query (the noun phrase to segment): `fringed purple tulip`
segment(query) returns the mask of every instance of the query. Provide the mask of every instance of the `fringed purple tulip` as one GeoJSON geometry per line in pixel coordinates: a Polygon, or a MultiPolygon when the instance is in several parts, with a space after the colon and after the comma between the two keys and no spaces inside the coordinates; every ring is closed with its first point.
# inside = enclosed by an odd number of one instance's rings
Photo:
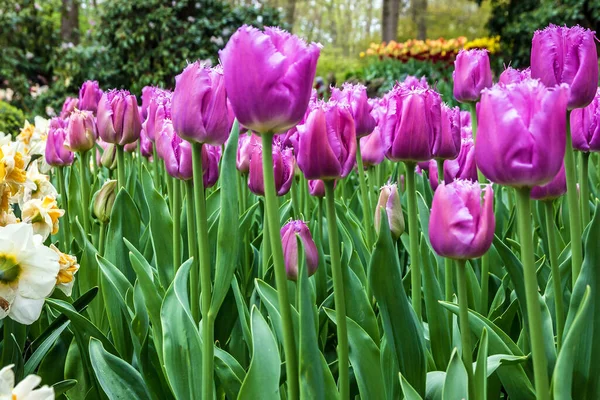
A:
{"type": "Polygon", "coordinates": [[[513,83],[518,83],[531,78],[531,69],[527,68],[523,70],[518,70],[513,68],[509,66],[500,74],[498,82],[499,84],[503,84],[505,85],[513,83]]]}
{"type": "Polygon", "coordinates": [[[296,36],[277,28],[268,27],[263,31],[244,25],[237,30],[231,37],[225,48],[219,52],[225,75],[225,85],[235,116],[242,125],[258,133],[281,133],[287,131],[301,121],[307,109],[311,95],[320,49],[318,44],[307,44],[296,36]]]}
{"type": "Polygon", "coordinates": [[[191,142],[204,143],[215,145],[222,145],[228,138],[230,131],[229,126],[230,122],[223,73],[220,67],[212,68],[202,65],[199,61],[187,66],[180,75],[176,76],[176,84],[172,99],[172,106],[171,110],[173,126],[180,137],[191,142]]]}
{"type": "Polygon", "coordinates": [[[420,79],[416,77],[411,75],[407,75],[403,82],[404,85],[409,88],[429,88],[426,77],[422,76],[420,79]]]}
{"type": "Polygon", "coordinates": [[[168,119],[171,124],[171,110],[172,92],[156,88],[151,92],[152,96],[148,104],[147,116],[143,124],[143,128],[150,141],[154,142],[157,135],[162,131],[164,122],[168,119]]]}
{"type": "Polygon", "coordinates": [[[481,95],[482,90],[491,87],[493,84],[489,56],[487,50],[475,49],[469,50],[461,50],[458,54],[454,63],[455,67],[453,74],[454,87],[453,90],[454,97],[460,102],[466,103],[478,101],[481,95]]]}
{"type": "Polygon", "coordinates": [[[446,160],[444,163],[444,182],[449,183],[456,179],[469,180],[474,182],[478,180],[477,167],[475,160],[475,146],[472,138],[466,138],[461,140],[461,148],[458,157],[453,160],[446,160]]]}
{"type": "Polygon", "coordinates": [[[596,96],[592,102],[586,107],[573,110],[570,116],[572,143],[574,149],[584,152],[600,152],[600,89],[598,89],[596,96]]]}
{"type": "Polygon", "coordinates": [[[75,110],[70,115],[66,129],[66,134],[64,144],[69,150],[76,152],[84,152],[93,148],[95,141],[97,137],[96,124],[94,117],[91,111],[83,111],[75,110]]]}
{"type": "Polygon", "coordinates": [[[350,105],[352,115],[354,119],[357,139],[368,135],[373,132],[376,122],[371,114],[372,106],[368,101],[366,86],[360,84],[354,85],[346,82],[343,86],[342,90],[335,88],[332,89],[331,100],[334,101],[341,102],[345,101],[350,105]]]}
{"type": "Polygon", "coordinates": [[[103,94],[98,105],[97,117],[98,131],[101,138],[106,142],[124,146],[125,144],[132,143],[139,139],[141,128],[141,122],[139,110],[136,97],[125,90],[112,90],[103,94]]]}
{"type": "Polygon", "coordinates": [[[328,180],[346,177],[352,170],[356,160],[356,137],[354,121],[347,104],[332,102],[326,103],[321,101],[316,103],[309,112],[304,124],[298,126],[299,142],[296,156],[299,168],[308,180],[317,179],[328,180]]]}
{"type": "Polygon", "coordinates": [[[471,120],[471,115],[469,111],[461,111],[460,114],[461,127],[463,128],[468,126],[469,127],[473,126],[472,125],[471,120]]]}
{"type": "Polygon", "coordinates": [[[64,145],[65,138],[66,134],[65,129],[67,125],[67,122],[60,118],[53,118],[50,122],[46,144],[45,153],[45,159],[48,164],[54,166],[63,166],[72,165],[74,158],[74,153],[70,151],[64,145]]]}
{"type": "Polygon", "coordinates": [[[256,135],[252,134],[240,134],[238,141],[238,150],[236,160],[236,167],[241,173],[246,174],[249,172],[250,166],[250,159],[253,151],[256,146],[261,146],[260,141],[260,137],[256,135]]]}
{"type": "Polygon", "coordinates": [[[461,180],[457,180],[449,184],[440,183],[434,195],[429,223],[429,235],[431,244],[436,253],[441,256],[460,260],[478,258],[487,252],[491,245],[494,237],[495,219],[493,212],[493,191],[491,185],[485,185],[483,203],[481,199],[481,189],[479,184],[461,180]]]}
{"type": "Polygon", "coordinates": [[[382,136],[387,149],[386,156],[393,161],[427,161],[431,159],[434,138],[439,137],[441,129],[441,96],[431,89],[419,88],[408,88],[402,85],[398,85],[391,91],[387,101],[387,111],[382,129],[382,136]]]}
{"type": "Polygon", "coordinates": [[[151,100],[156,96],[158,91],[163,91],[160,88],[152,86],[146,86],[142,88],[142,93],[141,97],[142,103],[140,110],[142,120],[145,121],[148,115],[148,110],[151,100]]]}
{"type": "Polygon", "coordinates": [[[297,281],[299,269],[298,260],[298,246],[297,237],[299,237],[304,251],[307,269],[307,273],[310,278],[317,270],[319,258],[317,249],[312,237],[309,229],[305,222],[298,220],[292,220],[283,226],[280,231],[284,256],[287,278],[293,281],[297,281]]]}
{"type": "MultiPolygon", "coordinates": [[[[188,180],[193,178],[192,163],[191,144],[180,137],[175,133],[172,123],[166,123],[158,136],[157,134],[156,142],[157,154],[163,159],[167,173],[171,176],[181,180],[188,180]]],[[[206,175],[206,171],[203,173],[206,175]]]]}
{"type": "Polygon", "coordinates": [[[565,152],[566,134],[566,115],[569,92],[566,84],[552,88],[546,88],[541,82],[531,79],[516,84],[504,85],[497,85],[483,92],[478,111],[479,126],[475,151],[477,167],[491,182],[516,187],[531,187],[545,184],[551,181],[561,168],[565,152]]]}
{"type": "Polygon", "coordinates": [[[385,209],[388,220],[388,223],[393,239],[398,241],[405,228],[405,224],[397,184],[389,184],[381,187],[378,203],[377,202],[374,218],[374,223],[376,231],[379,233],[381,221],[381,208],[385,209]]]}
{"type": "Polygon", "coordinates": [[[531,191],[530,198],[538,200],[552,200],[560,197],[565,194],[567,190],[565,168],[564,170],[564,163],[558,174],[554,177],[552,181],[545,185],[541,186],[534,186],[531,191]]]}
{"type": "Polygon", "coordinates": [[[79,100],[76,98],[71,97],[67,97],[64,102],[59,117],[63,119],[67,119],[73,111],[77,108],[78,108],[79,100]]]}
{"type": "Polygon", "coordinates": [[[459,153],[461,145],[460,109],[458,107],[450,108],[446,104],[442,104],[441,109],[441,129],[437,131],[438,135],[434,137],[432,152],[433,158],[444,160],[445,159],[455,159],[459,153]]]}
{"type": "Polygon", "coordinates": [[[142,156],[148,159],[150,159],[153,155],[153,147],[152,143],[148,137],[144,130],[142,130],[140,136],[140,152],[142,156]]]}
{"type": "Polygon", "coordinates": [[[98,81],[92,81],[88,80],[82,84],[79,93],[79,104],[78,108],[82,110],[87,110],[96,113],[98,108],[99,101],[103,93],[99,86],[98,81]]]}
{"type": "Polygon", "coordinates": [[[533,37],[531,55],[531,72],[532,78],[540,79],[543,84],[549,87],[565,83],[570,86],[568,105],[569,110],[584,107],[591,103],[594,98],[598,84],[598,58],[594,32],[579,26],[571,27],[551,25],[543,30],[536,31],[533,37]]]}
{"type": "Polygon", "coordinates": [[[385,158],[385,148],[383,140],[381,136],[381,131],[379,127],[376,127],[374,131],[371,134],[361,138],[360,141],[361,150],[361,154],[364,166],[366,167],[380,164],[385,158]]]}
{"type": "MultiPolygon", "coordinates": [[[[283,149],[279,143],[275,143],[273,147],[273,164],[275,183],[275,188],[277,196],[282,196],[288,193],[291,187],[292,182],[294,178],[295,161],[291,148],[283,149]]],[[[253,146],[250,161],[248,180],[248,186],[251,192],[260,196],[264,196],[264,188],[263,171],[262,146],[257,144],[253,146]]]]}

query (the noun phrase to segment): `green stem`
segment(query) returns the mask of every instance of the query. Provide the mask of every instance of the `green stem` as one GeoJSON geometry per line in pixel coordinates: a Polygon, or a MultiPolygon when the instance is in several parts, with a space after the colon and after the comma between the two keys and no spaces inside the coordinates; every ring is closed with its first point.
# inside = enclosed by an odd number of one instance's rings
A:
{"type": "Polygon", "coordinates": [[[125,187],[126,183],[125,176],[125,170],[126,168],[124,154],[124,150],[123,146],[117,145],[116,144],[117,158],[118,188],[125,187]]]}
{"type": "Polygon", "coordinates": [[[261,277],[264,279],[266,275],[268,269],[269,263],[269,258],[271,253],[270,244],[268,224],[268,220],[266,211],[266,207],[265,210],[263,225],[263,234],[262,257],[262,273],[261,277]]]}
{"type": "Polygon", "coordinates": [[[468,301],[467,288],[466,265],[466,260],[456,260],[457,270],[457,281],[459,310],[459,323],[461,336],[462,352],[462,356],[463,362],[467,371],[468,383],[469,398],[474,398],[473,383],[473,366],[471,340],[471,332],[468,317],[468,301]]]}
{"type": "Polygon", "coordinates": [[[585,152],[581,154],[581,163],[579,183],[580,185],[581,210],[582,220],[582,230],[588,225],[590,221],[589,188],[589,180],[588,176],[589,162],[590,153],[585,152]]]}
{"type": "Polygon", "coordinates": [[[303,207],[304,218],[309,219],[312,213],[312,200],[309,194],[308,180],[301,176],[300,175],[301,193],[301,199],[303,207]]]}
{"type": "Polygon", "coordinates": [[[453,269],[452,260],[448,258],[445,258],[444,270],[445,272],[445,301],[452,302],[453,294],[453,269]]]}
{"type": "Polygon", "coordinates": [[[444,160],[438,160],[440,159],[436,160],[438,175],[438,184],[440,184],[444,182],[444,170],[443,166],[444,160]]]}
{"type": "MultiPolygon", "coordinates": [[[[202,398],[207,399],[213,399],[213,387],[214,339],[214,319],[210,312],[211,294],[212,286],[211,277],[210,248],[208,238],[208,228],[206,207],[205,200],[205,190],[203,180],[202,149],[203,143],[192,143],[192,154],[194,185],[194,203],[197,231],[197,239],[199,244],[201,299],[202,327],[203,350],[202,355],[202,386],[203,394],[202,398]]],[[[196,300],[192,297],[192,301],[196,300]]]]}
{"type": "Polygon", "coordinates": [[[173,179],[170,175],[166,175],[167,190],[168,202],[168,206],[170,211],[172,212],[173,210],[173,179]]]}
{"type": "MultiPolygon", "coordinates": [[[[318,304],[326,298],[327,294],[327,272],[326,263],[320,263],[318,270],[317,268],[316,276],[317,298],[318,304]]],[[[323,198],[318,196],[318,214],[317,229],[318,239],[317,243],[319,243],[322,245],[324,239],[323,232],[323,198]]]]}
{"type": "Polygon", "coordinates": [[[565,158],[564,161],[567,186],[567,200],[569,212],[571,247],[572,284],[574,286],[580,271],[583,257],[582,250],[582,233],[577,186],[575,160],[572,144],[570,124],[570,111],[567,112],[567,132],[565,158]]]}
{"type": "Polygon", "coordinates": [[[62,228],[64,240],[63,246],[63,251],[69,252],[71,240],[70,233],[69,211],[68,208],[68,196],[66,188],[66,183],[64,169],[66,167],[57,167],[58,175],[58,180],[59,188],[61,196],[61,205],[65,213],[63,217],[64,221],[62,228]]]}
{"type": "Polygon", "coordinates": [[[357,165],[362,204],[363,220],[365,225],[367,246],[368,251],[370,252],[374,243],[373,236],[373,218],[369,195],[367,189],[363,164],[360,147],[360,141],[357,137],[356,143],[357,141],[356,153],[357,165]]]}
{"type": "Polygon", "coordinates": [[[97,162],[96,153],[97,151],[95,147],[91,149],[91,153],[92,167],[91,171],[93,176],[95,176],[98,172],[98,166],[97,162]]]}
{"type": "Polygon", "coordinates": [[[86,160],[87,160],[88,151],[80,153],[80,170],[79,168],[80,181],[82,200],[82,209],[83,213],[82,217],[83,221],[83,227],[86,233],[90,235],[90,224],[89,207],[90,197],[89,193],[90,189],[89,186],[89,182],[86,175],[86,171],[88,167],[86,160]]]}
{"type": "Polygon", "coordinates": [[[181,195],[180,184],[179,180],[175,179],[173,181],[173,208],[171,213],[173,221],[173,266],[175,275],[181,263],[181,237],[180,233],[181,229],[180,221],[181,209],[181,195]]]}
{"type": "Polygon", "coordinates": [[[99,242],[98,248],[98,252],[102,257],[104,254],[105,244],[106,228],[107,228],[105,223],[100,223],[99,242]]]}
{"type": "Polygon", "coordinates": [[[298,184],[296,180],[296,177],[293,177],[292,180],[290,193],[291,195],[293,213],[293,217],[297,219],[301,218],[300,217],[301,210],[301,206],[299,202],[298,188],[297,186],[298,184]]]}
{"type": "Polygon", "coordinates": [[[562,289],[558,258],[558,251],[556,237],[556,230],[554,222],[554,210],[552,200],[543,202],[545,209],[545,220],[547,229],[548,245],[550,260],[555,301],[556,326],[557,334],[557,349],[559,352],[562,345],[562,339],[564,328],[564,310],[562,289]]]}
{"type": "MultiPolygon", "coordinates": [[[[412,306],[419,320],[422,321],[421,300],[421,270],[419,260],[419,243],[418,220],[418,213],[416,193],[415,182],[415,171],[416,164],[413,162],[405,162],[406,172],[407,197],[408,209],[408,224],[410,245],[411,275],[412,297],[412,306]]],[[[399,187],[402,184],[398,182],[399,187]]]]}
{"type": "Polygon", "coordinates": [[[526,296],[527,310],[529,322],[529,334],[533,361],[536,395],[537,400],[549,400],[549,392],[547,362],[544,347],[544,341],[542,333],[542,324],[541,309],[538,297],[538,286],[534,256],[533,233],[531,219],[530,188],[516,188],[517,206],[517,219],[519,236],[521,243],[521,257],[522,261],[526,296]]]}
{"type": "Polygon", "coordinates": [[[339,386],[340,400],[349,400],[349,367],[348,342],[344,288],[342,269],[340,257],[337,220],[336,216],[334,192],[335,180],[327,180],[325,184],[327,212],[327,219],[330,249],[330,254],[334,291],[333,289],[336,312],[337,327],[338,351],[339,386]]]}
{"type": "Polygon", "coordinates": [[[263,154],[263,171],[265,198],[269,235],[272,253],[277,291],[283,327],[284,349],[288,389],[288,399],[293,400],[297,400],[299,395],[298,368],[294,333],[291,315],[291,306],[289,300],[287,288],[287,281],[284,262],[282,244],[279,232],[279,219],[277,202],[275,189],[272,150],[273,133],[263,133],[261,136],[262,140],[263,154]]]}
{"type": "Polygon", "coordinates": [[[153,179],[155,187],[162,194],[162,190],[159,185],[160,183],[160,169],[159,171],[160,164],[159,166],[160,159],[158,156],[155,142],[153,142],[153,158],[152,162],[153,166],[153,179]]]}
{"type": "Polygon", "coordinates": [[[193,180],[185,180],[186,192],[186,208],[188,243],[188,256],[193,259],[193,265],[191,266],[190,277],[190,298],[195,300],[191,302],[191,312],[195,321],[199,321],[199,301],[196,300],[199,298],[199,270],[198,266],[199,260],[199,255],[196,237],[197,233],[195,225],[194,212],[194,187],[193,180]]]}

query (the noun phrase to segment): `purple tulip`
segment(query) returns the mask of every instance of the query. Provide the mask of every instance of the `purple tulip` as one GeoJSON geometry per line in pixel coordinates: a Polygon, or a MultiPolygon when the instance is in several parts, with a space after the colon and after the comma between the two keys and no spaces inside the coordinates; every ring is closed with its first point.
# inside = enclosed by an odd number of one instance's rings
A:
{"type": "Polygon", "coordinates": [[[374,131],[371,134],[361,138],[360,141],[361,156],[365,167],[381,164],[385,157],[385,148],[383,140],[381,136],[381,131],[379,127],[376,127],[374,131]]]}
{"type": "Polygon", "coordinates": [[[471,259],[480,257],[487,252],[493,241],[495,226],[495,220],[493,212],[493,191],[491,185],[485,185],[483,205],[481,199],[481,189],[480,184],[462,180],[456,180],[449,184],[441,183],[434,194],[429,223],[429,234],[431,245],[438,255],[454,259],[471,259]]]}
{"type": "Polygon", "coordinates": [[[187,180],[192,179],[193,175],[191,147],[190,143],[184,140],[175,133],[172,123],[165,123],[162,130],[156,139],[157,154],[163,159],[167,173],[171,176],[181,180],[187,180]]]}
{"type": "Polygon", "coordinates": [[[280,232],[284,256],[287,278],[293,281],[297,281],[299,269],[298,262],[298,249],[297,236],[299,237],[304,251],[307,269],[307,273],[310,278],[317,270],[319,258],[317,249],[312,237],[309,229],[305,222],[298,220],[292,220],[281,228],[280,232]]]}
{"type": "Polygon", "coordinates": [[[374,221],[374,225],[377,232],[380,232],[381,216],[381,208],[385,209],[389,227],[394,240],[398,240],[405,229],[405,224],[397,184],[389,184],[383,186],[380,191],[380,196],[375,210],[374,221]]]}
{"type": "Polygon", "coordinates": [[[409,88],[429,88],[426,77],[422,76],[420,79],[416,77],[411,75],[407,75],[403,82],[404,85],[409,88]]]}
{"type": "Polygon", "coordinates": [[[453,92],[455,98],[460,102],[466,103],[478,101],[482,90],[493,85],[489,56],[487,50],[475,49],[469,50],[461,50],[458,54],[454,63],[455,67],[453,74],[454,85],[453,92]]]}
{"type": "Polygon", "coordinates": [[[165,120],[171,120],[171,110],[172,92],[156,88],[151,92],[152,96],[148,104],[147,116],[143,124],[143,128],[150,141],[154,142],[156,136],[162,131],[165,120]]]}
{"type": "Polygon", "coordinates": [[[236,160],[236,167],[241,173],[245,174],[249,172],[250,166],[250,159],[253,151],[256,146],[261,147],[261,142],[260,137],[251,133],[250,135],[246,134],[240,134],[238,141],[238,150],[236,160]]]}
{"type": "Polygon", "coordinates": [[[72,165],[74,158],[74,153],[68,150],[64,145],[65,138],[66,134],[65,130],[67,123],[60,118],[53,118],[50,122],[46,144],[45,153],[45,159],[48,164],[54,166],[61,166],[72,165]]]}
{"type": "Polygon", "coordinates": [[[96,113],[98,108],[99,101],[103,93],[99,86],[98,81],[92,81],[88,80],[82,84],[79,93],[79,109],[86,110],[96,113]]]}
{"type": "Polygon", "coordinates": [[[124,90],[112,90],[103,94],[98,105],[97,118],[100,137],[106,142],[116,144],[122,146],[126,144],[135,142],[139,138],[141,129],[141,122],[138,104],[135,96],[124,90]]]}
{"type": "Polygon", "coordinates": [[[352,115],[354,119],[357,138],[361,138],[373,132],[376,122],[371,114],[372,106],[368,101],[366,86],[358,84],[356,85],[344,83],[342,91],[336,88],[332,88],[331,100],[339,102],[345,101],[350,105],[352,115]]]}
{"type": "Polygon", "coordinates": [[[531,69],[527,68],[523,70],[518,70],[513,68],[509,66],[500,74],[498,82],[500,84],[505,84],[518,83],[531,78],[531,69]]]}
{"type": "Polygon", "coordinates": [[[474,182],[478,180],[477,167],[475,160],[475,146],[472,138],[467,138],[461,140],[461,148],[458,157],[453,160],[446,160],[444,163],[444,182],[449,183],[456,179],[470,180],[474,182]]]}
{"type": "Polygon", "coordinates": [[[317,179],[328,180],[346,177],[352,170],[356,160],[356,137],[354,121],[350,112],[349,106],[345,103],[331,102],[327,103],[319,101],[311,108],[304,124],[298,126],[299,138],[297,157],[298,166],[308,180],[317,179]]]}
{"type": "Polygon", "coordinates": [[[538,200],[552,200],[557,198],[565,194],[567,190],[566,181],[565,169],[563,164],[558,174],[548,184],[541,186],[534,186],[531,191],[530,198],[538,200]]]}
{"type": "Polygon", "coordinates": [[[469,111],[461,111],[460,114],[461,127],[463,127],[463,128],[467,126],[470,127],[472,126],[471,119],[471,115],[469,111]]]}
{"type": "Polygon", "coordinates": [[[144,130],[142,130],[140,136],[140,149],[141,155],[150,160],[153,155],[153,147],[152,143],[148,137],[144,130]]]}
{"type": "Polygon", "coordinates": [[[64,102],[59,117],[63,119],[67,119],[73,111],[77,108],[78,108],[79,100],[76,98],[71,97],[67,97],[64,102]]]}
{"type": "MultiPolygon", "coordinates": [[[[294,176],[295,161],[291,148],[283,149],[279,143],[275,143],[272,151],[275,186],[277,196],[283,196],[289,192],[294,176]]],[[[252,149],[248,179],[248,186],[251,192],[260,196],[264,196],[264,191],[262,146],[255,144],[252,149]]]]}
{"type": "Polygon", "coordinates": [[[460,110],[458,107],[450,108],[446,104],[442,104],[441,109],[441,129],[437,131],[438,135],[434,137],[432,152],[433,157],[437,159],[455,159],[458,155],[460,150],[461,142],[460,110]]]}
{"type": "MultiPolygon", "coordinates": [[[[325,197],[325,188],[324,181],[322,180],[308,180],[309,192],[310,195],[315,197],[319,197],[321,198],[325,197]]],[[[337,181],[334,182],[334,188],[337,183],[337,181]]]]}
{"type": "Polygon", "coordinates": [[[382,136],[387,149],[386,156],[393,161],[427,161],[431,159],[434,139],[440,135],[441,129],[441,96],[431,89],[419,88],[408,88],[402,85],[397,85],[390,93],[388,98],[387,111],[382,128],[382,136]]]}
{"type": "Polygon", "coordinates": [[[492,182],[515,187],[531,187],[545,184],[551,181],[561,168],[565,152],[566,132],[566,115],[569,90],[566,84],[552,88],[546,88],[540,81],[531,79],[520,83],[505,85],[497,85],[483,92],[478,110],[479,125],[475,150],[476,163],[480,171],[492,182]]]}
{"type": "Polygon", "coordinates": [[[172,100],[171,114],[174,128],[180,137],[191,142],[204,143],[215,145],[222,145],[227,139],[230,133],[229,126],[230,122],[222,68],[212,68],[202,65],[199,61],[187,66],[180,75],[176,76],[176,84],[172,100]]]}
{"type": "Polygon", "coordinates": [[[569,28],[565,26],[561,27],[552,24],[543,30],[536,31],[533,37],[531,55],[531,74],[533,78],[540,79],[543,84],[549,87],[565,83],[570,86],[568,105],[569,110],[584,107],[591,103],[595,96],[598,83],[598,59],[595,39],[593,31],[577,26],[569,28]]]}
{"type": "Polygon", "coordinates": [[[596,96],[592,102],[587,107],[575,109],[571,112],[570,119],[572,139],[572,144],[574,149],[585,152],[600,152],[600,89],[598,89],[596,96]]]}
{"type": "Polygon", "coordinates": [[[158,94],[156,93],[163,90],[159,88],[152,86],[146,86],[142,88],[142,94],[141,96],[142,104],[140,108],[141,118],[145,121],[148,115],[148,110],[151,100],[158,94]]]}
{"type": "Polygon", "coordinates": [[[91,111],[75,110],[70,115],[66,129],[66,134],[64,144],[70,151],[79,152],[84,152],[93,148],[95,141],[97,137],[96,124],[94,117],[91,111]]]}
{"type": "Polygon", "coordinates": [[[277,28],[268,27],[263,31],[244,25],[237,30],[231,37],[225,48],[219,52],[225,73],[225,86],[235,115],[241,124],[258,133],[283,133],[301,121],[307,109],[312,91],[312,86],[316,71],[316,66],[320,51],[320,46],[313,43],[309,45],[296,36],[277,28]]]}

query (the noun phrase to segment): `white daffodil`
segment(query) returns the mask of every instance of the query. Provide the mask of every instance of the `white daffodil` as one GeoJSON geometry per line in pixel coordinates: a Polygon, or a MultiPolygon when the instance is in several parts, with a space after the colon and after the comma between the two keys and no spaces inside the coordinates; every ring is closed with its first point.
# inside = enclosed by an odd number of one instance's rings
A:
{"type": "Polygon", "coordinates": [[[58,208],[56,200],[54,197],[47,196],[42,199],[31,199],[23,204],[21,216],[23,222],[32,224],[34,233],[42,236],[44,241],[50,234],[54,234],[58,233],[59,227],[58,219],[64,215],[64,210],[58,208]]]}
{"type": "Polygon", "coordinates": [[[6,183],[6,184],[10,185],[11,191],[14,194],[18,193],[21,186],[26,184],[27,181],[25,168],[29,161],[29,157],[26,156],[21,152],[17,150],[17,146],[12,143],[11,144],[0,146],[0,184],[6,183]]]}
{"type": "Polygon", "coordinates": [[[37,389],[35,389],[41,382],[41,377],[34,375],[29,375],[15,386],[15,376],[12,369],[15,365],[10,365],[6,366],[0,370],[0,400],[54,400],[55,396],[53,388],[45,385],[37,389]]]}
{"type": "Polygon", "coordinates": [[[28,168],[26,174],[26,180],[33,183],[33,185],[24,185],[22,188],[22,195],[19,200],[21,205],[26,202],[32,199],[43,199],[47,196],[54,198],[56,198],[58,194],[55,188],[50,181],[48,176],[39,172],[38,165],[38,159],[37,161],[32,162],[28,168]]]}
{"type": "Polygon", "coordinates": [[[42,244],[42,237],[33,233],[33,227],[26,223],[18,223],[0,227],[0,319],[8,317],[20,323],[28,325],[36,321],[39,317],[46,297],[50,295],[55,286],[60,267],[58,254],[42,244]]]}
{"type": "Polygon", "coordinates": [[[72,292],[72,288],[74,284],[74,276],[77,272],[79,268],[76,257],[68,254],[62,253],[56,246],[52,245],[49,247],[58,254],[59,258],[59,264],[60,268],[58,274],[56,282],[56,287],[62,291],[65,295],[70,296],[72,292]]]}

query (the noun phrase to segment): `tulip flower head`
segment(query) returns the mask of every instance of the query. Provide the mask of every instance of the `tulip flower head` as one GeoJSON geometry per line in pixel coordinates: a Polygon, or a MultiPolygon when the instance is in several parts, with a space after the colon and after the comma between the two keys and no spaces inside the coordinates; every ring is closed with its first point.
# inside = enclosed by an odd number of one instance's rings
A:
{"type": "Polygon", "coordinates": [[[176,76],[176,84],[172,99],[172,106],[171,110],[173,126],[180,137],[191,142],[204,143],[215,145],[222,145],[228,138],[230,131],[230,120],[225,89],[223,72],[221,67],[211,68],[198,62],[187,65],[180,75],[176,76]]]}
{"type": "Polygon", "coordinates": [[[112,90],[103,94],[99,102],[97,116],[98,131],[100,136],[105,142],[123,146],[126,144],[135,142],[139,137],[141,129],[141,120],[136,97],[125,90],[112,90]]]}
{"type": "Polygon", "coordinates": [[[454,96],[459,102],[468,103],[477,102],[483,89],[491,87],[493,84],[488,50],[472,49],[470,50],[461,50],[458,54],[454,63],[455,67],[453,74],[454,87],[453,92],[454,96]]]}
{"type": "Polygon", "coordinates": [[[531,78],[531,69],[527,68],[523,70],[518,70],[513,68],[509,66],[500,74],[498,82],[500,84],[505,84],[518,83],[531,78]]]}
{"type": "Polygon", "coordinates": [[[156,142],[157,153],[164,161],[166,171],[171,176],[181,180],[187,180],[192,179],[193,175],[192,160],[192,153],[191,144],[177,135],[174,129],[173,124],[168,121],[163,125],[163,130],[157,135],[156,142]]]}
{"type": "Polygon", "coordinates": [[[367,167],[380,164],[385,158],[385,148],[383,140],[381,136],[381,131],[379,127],[376,127],[374,131],[369,135],[365,136],[360,139],[361,152],[361,156],[363,161],[364,166],[367,167]]]}
{"type": "Polygon", "coordinates": [[[567,190],[565,169],[563,164],[559,172],[550,182],[545,185],[541,186],[534,186],[531,191],[530,198],[537,200],[552,200],[560,197],[565,194],[567,190]]]}
{"type": "Polygon", "coordinates": [[[75,110],[70,115],[66,129],[66,133],[65,137],[64,146],[71,151],[78,152],[84,152],[93,148],[95,142],[97,137],[96,122],[91,111],[85,111],[75,110]]]}
{"type": "Polygon", "coordinates": [[[568,109],[582,108],[591,103],[594,98],[598,84],[598,58],[595,40],[594,32],[579,26],[571,27],[551,25],[546,28],[535,32],[532,40],[531,61],[531,72],[532,78],[540,79],[543,84],[549,87],[565,83],[569,85],[568,109]]]}
{"type": "Polygon", "coordinates": [[[49,165],[62,167],[63,166],[72,165],[74,158],[74,153],[64,146],[64,144],[66,133],[67,122],[60,118],[53,118],[50,123],[45,150],[45,160],[49,165]]]}
{"type": "Polygon", "coordinates": [[[480,184],[468,181],[456,180],[449,184],[441,183],[435,192],[433,199],[429,225],[429,234],[431,245],[438,255],[454,259],[470,259],[480,257],[487,252],[493,241],[495,226],[495,220],[493,212],[493,191],[491,185],[486,185],[483,190],[484,194],[482,203],[480,184]]]}
{"type": "Polygon", "coordinates": [[[171,110],[172,92],[156,88],[151,92],[152,96],[148,105],[147,116],[143,124],[143,129],[151,142],[155,142],[155,136],[161,132],[164,124],[165,120],[171,120],[171,110]]]}
{"type": "Polygon", "coordinates": [[[371,114],[372,106],[368,101],[366,86],[358,84],[356,85],[344,83],[342,90],[336,88],[332,88],[331,100],[340,102],[345,101],[350,105],[352,115],[354,119],[357,138],[361,138],[373,132],[376,122],[371,114]]]}
{"type": "Polygon", "coordinates": [[[142,129],[140,136],[139,143],[140,141],[140,151],[142,156],[150,160],[153,155],[153,145],[145,131],[145,130],[142,129]]]}
{"type": "Polygon", "coordinates": [[[314,43],[308,44],[296,36],[275,27],[267,27],[263,32],[251,26],[243,25],[231,37],[225,48],[218,53],[224,70],[226,90],[234,113],[240,124],[257,133],[281,133],[287,131],[301,121],[307,109],[311,95],[317,62],[320,52],[320,46],[314,43]]]}
{"type": "Polygon", "coordinates": [[[299,269],[298,262],[298,248],[297,237],[299,237],[305,254],[305,258],[308,276],[312,276],[317,270],[319,258],[317,249],[312,237],[309,229],[305,222],[298,220],[292,220],[283,226],[280,231],[284,256],[287,278],[293,281],[297,281],[299,269]]]}
{"type": "Polygon", "coordinates": [[[82,84],[79,93],[79,102],[78,109],[90,111],[96,113],[98,108],[98,104],[103,93],[99,86],[98,82],[89,80],[82,84]]]}
{"type": "Polygon", "coordinates": [[[249,172],[250,166],[250,161],[251,155],[254,150],[255,146],[260,146],[260,137],[256,135],[252,134],[240,134],[238,141],[238,148],[236,160],[236,167],[241,173],[245,174],[249,172]]]}
{"type": "Polygon", "coordinates": [[[385,211],[388,219],[388,223],[393,239],[398,240],[405,228],[405,224],[401,205],[400,196],[398,189],[397,184],[389,184],[382,187],[380,191],[380,196],[376,208],[374,218],[374,223],[376,231],[379,232],[381,223],[381,209],[383,208],[385,211]]]}
{"type": "MultiPolygon", "coordinates": [[[[288,193],[291,187],[292,182],[294,178],[295,161],[291,147],[284,150],[278,142],[273,147],[273,165],[275,181],[275,188],[278,196],[282,196],[288,193]]],[[[252,149],[248,179],[248,186],[251,192],[260,196],[264,196],[264,191],[262,146],[256,144],[252,149]]]]}
{"type": "Polygon", "coordinates": [[[445,104],[441,104],[441,129],[435,131],[438,135],[434,137],[432,151],[432,156],[437,159],[454,159],[458,156],[461,146],[461,135],[460,114],[460,110],[458,107],[450,108],[445,104]]]}
{"type": "Polygon", "coordinates": [[[574,149],[584,152],[600,152],[600,89],[597,90],[596,96],[592,102],[586,107],[573,110],[570,116],[572,143],[574,149]]]}
{"type": "Polygon", "coordinates": [[[67,97],[64,102],[62,108],[60,115],[59,115],[61,119],[67,119],[73,111],[77,108],[78,108],[79,100],[76,98],[71,97],[67,97]]]}
{"type": "Polygon", "coordinates": [[[416,77],[411,75],[407,75],[403,82],[404,85],[409,88],[418,87],[425,88],[429,88],[426,77],[422,76],[420,79],[416,77]]]}
{"type": "Polygon", "coordinates": [[[448,183],[456,179],[470,180],[474,182],[478,180],[477,167],[475,160],[475,148],[473,139],[469,137],[461,140],[461,148],[458,157],[453,160],[448,160],[444,161],[444,181],[448,183]]]}
{"type": "Polygon", "coordinates": [[[516,187],[531,187],[545,184],[551,181],[561,168],[565,151],[566,133],[566,115],[569,92],[566,84],[551,88],[545,87],[540,81],[531,79],[519,83],[506,85],[497,85],[483,92],[478,109],[478,117],[479,123],[475,153],[477,167],[491,182],[516,187]]]}
{"type": "Polygon", "coordinates": [[[309,193],[311,196],[318,197],[322,198],[325,197],[325,188],[324,181],[322,180],[309,180],[308,183],[309,189],[309,193]]]}
{"type": "Polygon", "coordinates": [[[92,212],[95,217],[103,224],[107,223],[110,219],[113,207],[116,198],[117,180],[107,180],[103,185],[99,191],[94,196],[92,212]]]}

